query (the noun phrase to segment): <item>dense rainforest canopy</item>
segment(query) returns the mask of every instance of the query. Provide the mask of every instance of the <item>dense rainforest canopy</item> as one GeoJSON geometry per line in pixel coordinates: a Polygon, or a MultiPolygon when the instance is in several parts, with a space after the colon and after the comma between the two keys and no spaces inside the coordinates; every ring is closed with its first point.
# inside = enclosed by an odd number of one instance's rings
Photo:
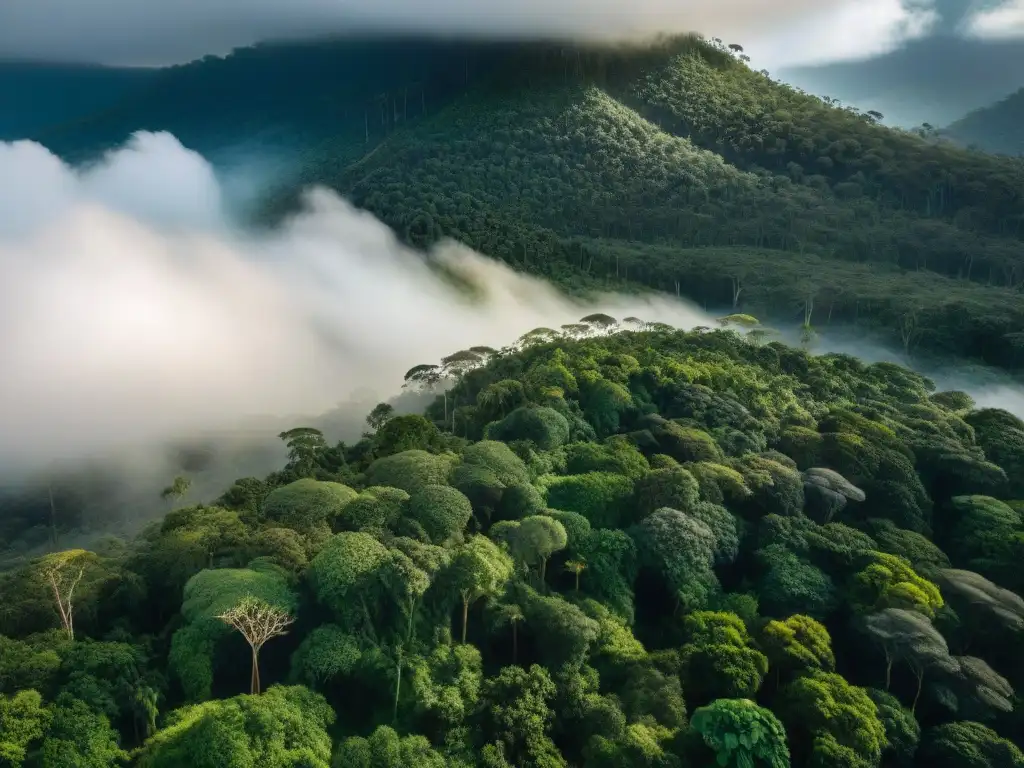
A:
{"type": "Polygon", "coordinates": [[[439,393],[424,416],[375,407],[359,443],[329,445],[319,431],[301,426],[280,435],[290,451],[287,465],[266,477],[240,478],[221,498],[187,501],[184,477],[167,488],[173,509],[134,540],[106,539],[89,550],[59,548],[0,572],[0,764],[12,766],[259,766],[263,768],[608,767],[1023,768],[1020,645],[1024,622],[1024,422],[1003,410],[979,409],[963,392],[937,391],[929,380],[897,365],[808,353],[729,328],[753,324],[742,315],[692,332],[596,314],[562,331],[538,328],[504,351],[478,347],[410,368],[405,385],[439,393]]]}

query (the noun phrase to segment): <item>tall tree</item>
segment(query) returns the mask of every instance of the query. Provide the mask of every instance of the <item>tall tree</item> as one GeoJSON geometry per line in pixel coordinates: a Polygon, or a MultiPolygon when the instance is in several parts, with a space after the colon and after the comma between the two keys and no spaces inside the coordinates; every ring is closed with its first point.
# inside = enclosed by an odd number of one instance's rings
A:
{"type": "Polygon", "coordinates": [[[258,654],[269,639],[286,634],[287,628],[295,620],[286,611],[252,596],[246,596],[232,608],[219,615],[218,618],[236,629],[250,645],[252,657],[251,682],[251,694],[259,694],[261,690],[258,654]]]}

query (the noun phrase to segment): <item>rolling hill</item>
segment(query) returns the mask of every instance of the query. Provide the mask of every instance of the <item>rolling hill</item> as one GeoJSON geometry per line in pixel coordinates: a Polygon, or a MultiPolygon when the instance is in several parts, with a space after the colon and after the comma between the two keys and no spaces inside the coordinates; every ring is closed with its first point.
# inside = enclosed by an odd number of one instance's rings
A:
{"type": "Polygon", "coordinates": [[[422,248],[444,235],[569,287],[667,290],[715,306],[734,306],[780,322],[853,325],[881,333],[908,351],[973,357],[1011,369],[1024,364],[1024,266],[1020,241],[1024,209],[1024,164],[881,126],[876,115],[836,106],[749,69],[735,50],[686,36],[639,47],[602,47],[545,43],[473,44],[455,41],[367,40],[260,46],[170,69],[108,109],[39,133],[38,137],[68,159],[85,158],[124,139],[133,129],[167,129],[214,160],[228,148],[286,155],[292,168],[259,211],[260,222],[272,224],[293,209],[307,184],[327,185],[381,217],[407,241],[422,248]]]}
{"type": "Polygon", "coordinates": [[[1024,87],[990,106],[972,111],[946,128],[944,134],[957,141],[988,151],[1013,156],[1024,156],[1024,87]]]}

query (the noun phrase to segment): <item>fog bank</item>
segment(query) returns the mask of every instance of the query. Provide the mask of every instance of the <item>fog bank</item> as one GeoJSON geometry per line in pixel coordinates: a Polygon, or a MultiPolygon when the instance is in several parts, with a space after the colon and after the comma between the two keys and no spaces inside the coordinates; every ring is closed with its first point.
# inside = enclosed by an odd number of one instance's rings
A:
{"type": "Polygon", "coordinates": [[[535,326],[559,326],[594,311],[666,322],[683,328],[709,323],[709,317],[691,305],[668,298],[649,300],[610,296],[588,307],[573,303],[542,281],[515,272],[454,243],[441,244],[430,256],[479,286],[473,300],[432,271],[422,255],[403,247],[385,225],[324,189],[310,192],[305,210],[274,233],[257,235],[234,226],[224,213],[225,197],[209,164],[167,134],[140,134],[93,168],[75,172],[34,142],[0,145],[0,179],[20,179],[0,188],[0,405],[0,471],[9,477],[59,462],[158,447],[171,440],[234,432],[254,423],[288,424],[288,420],[330,411],[359,391],[360,407],[398,392],[406,369],[472,345],[502,346],[535,326]]]}

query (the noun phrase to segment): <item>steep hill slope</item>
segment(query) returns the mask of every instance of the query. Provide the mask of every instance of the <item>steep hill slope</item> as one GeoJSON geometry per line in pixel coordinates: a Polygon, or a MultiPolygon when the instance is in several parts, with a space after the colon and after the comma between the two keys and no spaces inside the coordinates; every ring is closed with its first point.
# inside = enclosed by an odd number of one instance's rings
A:
{"type": "MultiPolygon", "coordinates": [[[[693,39],[672,41],[641,55],[567,49],[529,58],[474,86],[435,113],[403,124],[354,163],[352,141],[329,141],[308,155],[301,182],[329,185],[386,220],[406,239],[421,246],[443,235],[455,237],[489,254],[563,281],[582,272],[617,288],[625,281],[688,295],[706,303],[743,305],[785,320],[858,323],[881,330],[906,348],[977,355],[1001,365],[1019,364],[1018,334],[1024,325],[1019,291],[1024,275],[1018,236],[1023,208],[1024,165],[878,126],[872,116],[840,109],[771,81],[720,49],[693,39]],[[785,281],[753,279],[764,267],[785,281]]],[[[289,209],[297,185],[273,202],[272,215],[289,209]]]]}
{"type": "Polygon", "coordinates": [[[489,255],[576,287],[655,288],[807,324],[853,323],[882,331],[909,352],[917,349],[974,356],[1008,368],[1024,363],[1021,236],[1024,217],[1024,164],[879,126],[876,116],[834,106],[752,71],[733,51],[694,37],[661,40],[648,46],[615,48],[546,43],[479,44],[390,40],[337,41],[306,45],[262,46],[164,71],[146,90],[106,111],[40,136],[67,158],[86,158],[139,128],[166,129],[214,159],[227,148],[287,154],[300,171],[283,179],[260,214],[272,224],[296,205],[301,188],[325,184],[381,217],[411,243],[422,247],[443,236],[455,237],[489,255]],[[786,281],[754,279],[766,268],[786,281]]]}
{"type": "Polygon", "coordinates": [[[992,105],[969,113],[946,128],[943,133],[953,139],[968,145],[974,145],[984,150],[1014,156],[1024,155],[1024,88],[1021,89],[992,105]]]}

